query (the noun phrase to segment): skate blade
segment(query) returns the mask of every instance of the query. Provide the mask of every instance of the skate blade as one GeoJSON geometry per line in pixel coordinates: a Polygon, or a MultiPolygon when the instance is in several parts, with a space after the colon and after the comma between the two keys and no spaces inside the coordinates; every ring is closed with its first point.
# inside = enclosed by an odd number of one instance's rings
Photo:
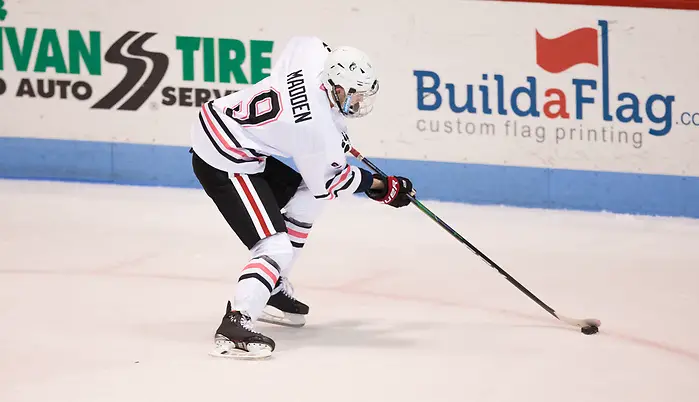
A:
{"type": "Polygon", "coordinates": [[[259,321],[271,324],[280,325],[290,327],[298,328],[303,327],[306,323],[305,316],[299,314],[285,313],[275,308],[268,307],[262,314],[258,320],[259,321]]]}
{"type": "Polygon", "coordinates": [[[209,352],[210,356],[222,358],[228,358],[240,360],[261,360],[270,358],[272,354],[272,347],[266,344],[252,343],[247,344],[248,351],[237,348],[234,343],[228,340],[217,339],[215,342],[215,346],[213,350],[209,352]]]}

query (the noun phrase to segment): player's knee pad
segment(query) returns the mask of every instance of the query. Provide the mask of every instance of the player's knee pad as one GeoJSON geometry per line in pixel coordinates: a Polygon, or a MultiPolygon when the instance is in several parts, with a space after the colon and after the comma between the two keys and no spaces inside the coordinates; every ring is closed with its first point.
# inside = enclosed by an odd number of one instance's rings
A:
{"type": "Polygon", "coordinates": [[[284,272],[291,263],[293,258],[294,253],[292,244],[288,234],[284,232],[280,232],[259,241],[251,250],[253,258],[257,258],[262,256],[266,256],[274,261],[279,267],[280,273],[284,272]]]}

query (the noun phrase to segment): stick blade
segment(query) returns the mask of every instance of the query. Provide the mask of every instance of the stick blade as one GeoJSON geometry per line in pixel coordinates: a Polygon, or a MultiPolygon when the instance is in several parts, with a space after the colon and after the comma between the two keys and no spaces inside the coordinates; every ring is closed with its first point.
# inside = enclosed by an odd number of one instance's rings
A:
{"type": "Polygon", "coordinates": [[[558,314],[559,319],[564,322],[570,325],[579,327],[581,328],[590,326],[599,327],[601,326],[601,321],[597,319],[592,318],[580,319],[576,319],[559,315],[558,314]]]}

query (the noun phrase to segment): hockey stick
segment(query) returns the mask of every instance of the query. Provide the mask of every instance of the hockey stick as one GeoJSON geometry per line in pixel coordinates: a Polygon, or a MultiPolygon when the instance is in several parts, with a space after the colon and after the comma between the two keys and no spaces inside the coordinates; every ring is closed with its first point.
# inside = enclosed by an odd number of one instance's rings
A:
{"type": "MultiPolygon", "coordinates": [[[[467,246],[472,251],[503,276],[512,284],[555,318],[569,325],[580,327],[585,334],[593,334],[597,332],[601,322],[596,319],[576,319],[564,316],[559,314],[522,285],[504,270],[443,221],[419,201],[415,197],[414,192],[407,196],[413,204],[454,237],[467,246]]],[[[359,153],[356,149],[352,147],[349,152],[357,159],[365,164],[376,173],[385,177],[388,176],[369,160],[359,153]]]]}

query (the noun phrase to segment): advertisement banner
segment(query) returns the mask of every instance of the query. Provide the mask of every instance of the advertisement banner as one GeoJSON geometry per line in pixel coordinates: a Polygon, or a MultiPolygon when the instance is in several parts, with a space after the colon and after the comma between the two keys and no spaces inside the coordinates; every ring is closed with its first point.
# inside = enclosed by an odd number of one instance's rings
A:
{"type": "Polygon", "coordinates": [[[410,136],[426,138],[417,148],[430,149],[442,160],[542,167],[687,175],[699,176],[699,165],[695,156],[699,150],[699,85],[691,77],[693,71],[699,71],[699,53],[677,51],[678,42],[699,37],[699,25],[677,26],[678,19],[667,19],[665,30],[660,15],[643,25],[642,19],[604,17],[599,10],[585,8],[560,19],[520,18],[504,32],[495,27],[486,39],[479,39],[477,46],[490,49],[465,53],[476,57],[455,57],[451,60],[441,52],[434,51],[421,68],[413,70],[416,116],[410,136]]]}

